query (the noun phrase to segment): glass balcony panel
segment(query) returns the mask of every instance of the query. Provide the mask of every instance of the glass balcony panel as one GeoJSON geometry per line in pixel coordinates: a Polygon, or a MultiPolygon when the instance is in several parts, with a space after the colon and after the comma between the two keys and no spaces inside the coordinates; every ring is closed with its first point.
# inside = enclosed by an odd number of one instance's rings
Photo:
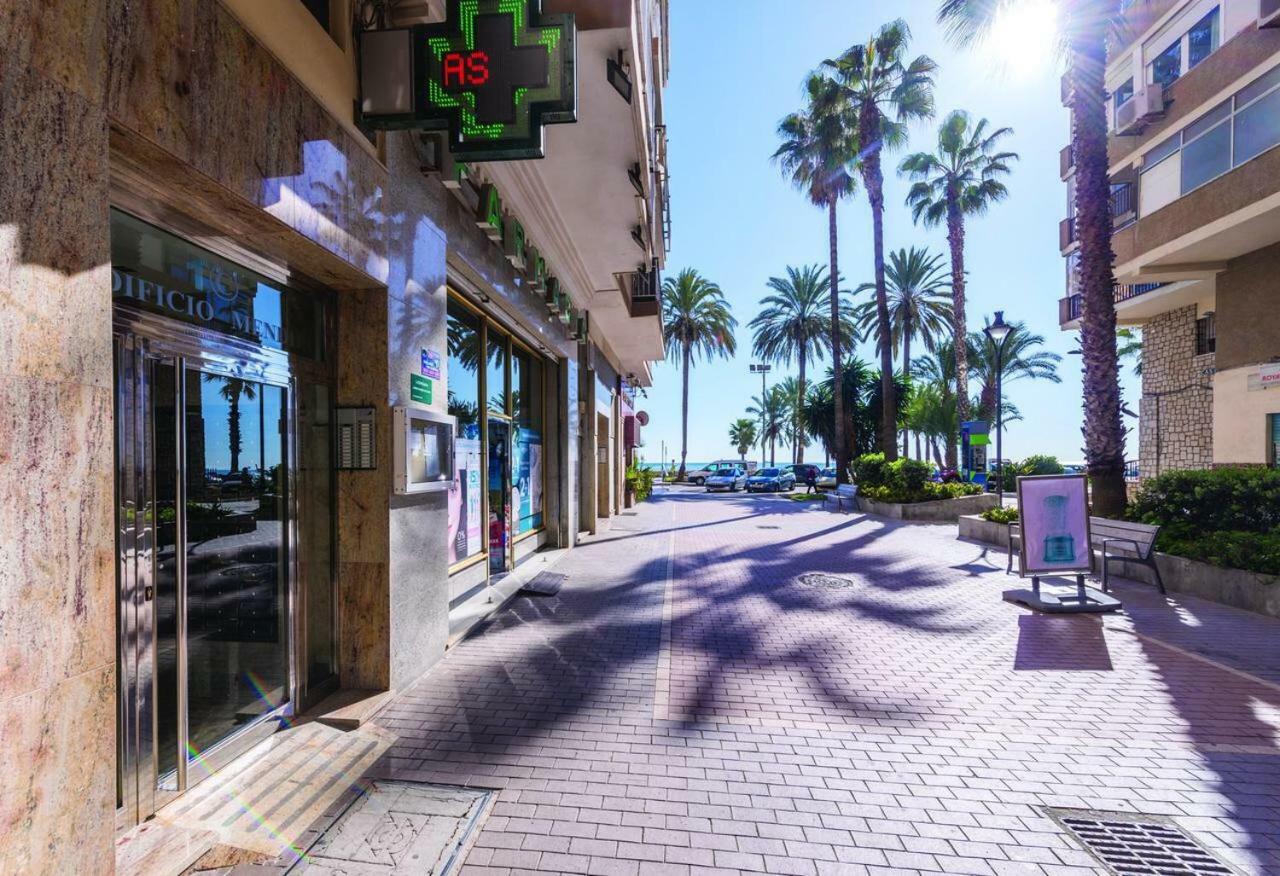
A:
{"type": "Polygon", "coordinates": [[[1280,143],[1280,89],[1251,104],[1237,114],[1235,120],[1234,163],[1238,165],[1253,158],[1280,143]]]}
{"type": "Polygon", "coordinates": [[[1231,169],[1231,125],[1225,122],[1184,146],[1182,152],[1182,179],[1181,192],[1185,194],[1231,169]]]}

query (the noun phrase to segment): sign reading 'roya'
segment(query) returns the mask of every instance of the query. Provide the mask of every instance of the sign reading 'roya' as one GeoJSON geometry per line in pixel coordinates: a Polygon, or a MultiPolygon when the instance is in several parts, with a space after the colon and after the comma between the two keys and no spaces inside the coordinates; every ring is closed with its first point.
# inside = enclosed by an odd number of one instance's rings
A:
{"type": "Polygon", "coordinates": [[[447,129],[452,153],[477,161],[543,158],[543,125],[576,121],[576,32],[573,14],[542,14],[540,0],[450,0],[446,22],[362,33],[361,37],[362,122],[368,127],[447,129]]]}

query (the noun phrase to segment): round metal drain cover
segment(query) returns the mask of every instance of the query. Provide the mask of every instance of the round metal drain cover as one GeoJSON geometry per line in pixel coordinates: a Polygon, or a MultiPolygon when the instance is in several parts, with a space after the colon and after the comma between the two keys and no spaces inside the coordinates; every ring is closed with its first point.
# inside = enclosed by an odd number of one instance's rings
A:
{"type": "Polygon", "coordinates": [[[806,573],[797,577],[796,582],[803,587],[815,589],[838,590],[849,589],[856,586],[856,582],[850,579],[824,573],[806,573]]]}

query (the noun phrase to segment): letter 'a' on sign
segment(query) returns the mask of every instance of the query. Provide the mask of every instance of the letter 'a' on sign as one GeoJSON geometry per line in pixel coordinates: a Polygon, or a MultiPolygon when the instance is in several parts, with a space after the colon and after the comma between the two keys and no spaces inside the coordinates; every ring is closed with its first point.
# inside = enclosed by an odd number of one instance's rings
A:
{"type": "Polygon", "coordinates": [[[472,161],[532,159],[544,157],[543,125],[576,122],[576,28],[573,14],[542,14],[540,0],[449,0],[446,22],[367,32],[360,34],[361,124],[370,129],[413,128],[447,130],[450,153],[472,161]]]}

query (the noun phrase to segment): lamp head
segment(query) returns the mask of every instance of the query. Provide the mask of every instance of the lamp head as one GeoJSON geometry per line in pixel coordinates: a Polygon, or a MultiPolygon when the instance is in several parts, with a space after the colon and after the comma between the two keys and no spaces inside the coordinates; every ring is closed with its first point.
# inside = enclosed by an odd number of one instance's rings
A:
{"type": "Polygon", "coordinates": [[[994,343],[998,344],[1002,342],[1012,330],[1012,327],[1004,321],[1003,315],[1003,311],[995,311],[995,320],[984,328],[984,332],[994,343]]]}

